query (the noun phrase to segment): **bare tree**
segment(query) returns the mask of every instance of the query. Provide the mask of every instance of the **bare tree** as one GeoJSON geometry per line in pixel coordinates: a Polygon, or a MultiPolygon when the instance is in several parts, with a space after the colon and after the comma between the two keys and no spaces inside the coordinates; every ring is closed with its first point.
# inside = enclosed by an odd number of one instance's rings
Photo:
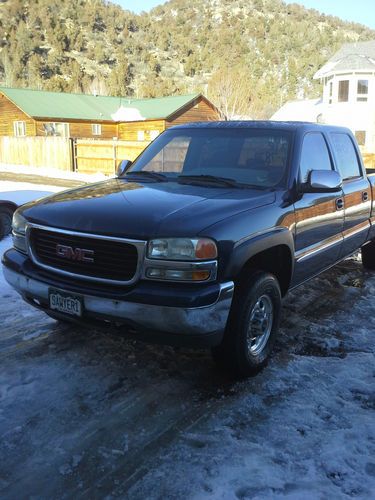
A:
{"type": "Polygon", "coordinates": [[[223,120],[231,120],[243,116],[248,117],[251,103],[251,90],[245,70],[240,68],[223,68],[216,71],[209,82],[208,89],[208,96],[217,107],[223,120]]]}

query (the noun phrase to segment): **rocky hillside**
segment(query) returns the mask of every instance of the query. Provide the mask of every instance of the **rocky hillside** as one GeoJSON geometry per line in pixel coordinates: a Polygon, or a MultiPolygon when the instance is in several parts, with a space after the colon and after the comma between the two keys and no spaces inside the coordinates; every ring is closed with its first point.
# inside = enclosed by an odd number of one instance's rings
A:
{"type": "Polygon", "coordinates": [[[229,102],[227,114],[242,113],[257,117],[267,117],[286,100],[298,97],[313,97],[319,94],[320,84],[312,81],[312,75],[343,42],[374,39],[375,32],[361,25],[346,22],[334,17],[323,15],[295,4],[286,4],[279,0],[172,0],[148,13],[137,15],[103,0],[0,0],[0,83],[4,85],[76,92],[96,92],[100,94],[147,96],[203,91],[219,104],[225,101],[229,102]]]}

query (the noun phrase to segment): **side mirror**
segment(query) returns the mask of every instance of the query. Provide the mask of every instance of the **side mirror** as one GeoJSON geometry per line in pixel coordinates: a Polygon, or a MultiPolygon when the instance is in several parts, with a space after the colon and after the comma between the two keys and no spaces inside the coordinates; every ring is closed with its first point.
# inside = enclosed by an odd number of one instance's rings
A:
{"type": "Polygon", "coordinates": [[[116,173],[116,177],[121,177],[125,172],[132,164],[133,163],[129,160],[124,160],[120,161],[117,167],[116,173]]]}
{"type": "Polygon", "coordinates": [[[331,170],[312,170],[309,174],[308,182],[302,185],[302,191],[305,192],[336,192],[341,191],[342,187],[342,180],[341,176],[338,172],[331,170]]]}

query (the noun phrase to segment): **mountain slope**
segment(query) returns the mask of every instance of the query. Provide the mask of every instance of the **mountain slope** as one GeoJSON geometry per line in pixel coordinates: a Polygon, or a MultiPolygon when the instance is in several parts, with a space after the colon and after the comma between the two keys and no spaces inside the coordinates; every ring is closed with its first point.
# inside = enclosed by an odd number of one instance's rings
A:
{"type": "Polygon", "coordinates": [[[375,32],[361,25],[344,22],[337,18],[323,15],[295,4],[287,5],[279,0],[172,0],[148,13],[136,15],[104,0],[0,0],[0,84],[55,90],[121,95],[150,96],[187,92],[204,91],[214,99],[226,87],[231,97],[234,93],[242,94],[240,111],[256,117],[266,117],[288,99],[299,97],[314,97],[319,94],[320,84],[311,80],[314,73],[344,42],[375,39],[375,32]]]}

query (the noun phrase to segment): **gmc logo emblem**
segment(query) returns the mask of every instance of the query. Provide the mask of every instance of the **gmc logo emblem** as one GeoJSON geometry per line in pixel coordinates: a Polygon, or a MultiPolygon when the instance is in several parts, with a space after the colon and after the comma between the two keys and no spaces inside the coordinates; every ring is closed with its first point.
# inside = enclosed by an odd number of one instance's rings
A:
{"type": "Polygon", "coordinates": [[[56,244],[56,252],[57,256],[70,260],[89,263],[94,263],[94,251],[89,249],[73,248],[73,247],[60,244],[56,244]]]}

